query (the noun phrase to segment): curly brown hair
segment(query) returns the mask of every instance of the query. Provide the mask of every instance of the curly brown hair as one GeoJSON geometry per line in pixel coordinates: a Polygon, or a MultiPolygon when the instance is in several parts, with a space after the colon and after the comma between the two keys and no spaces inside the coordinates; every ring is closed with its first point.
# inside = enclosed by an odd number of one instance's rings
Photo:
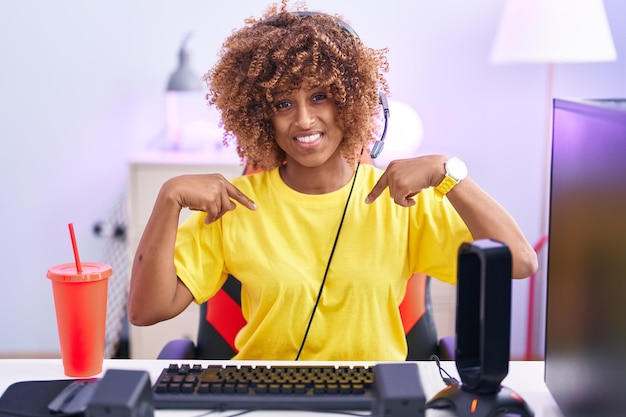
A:
{"type": "Polygon", "coordinates": [[[221,111],[225,133],[223,141],[225,145],[235,143],[238,155],[254,168],[269,169],[279,166],[285,161],[286,155],[276,142],[272,119],[275,108],[272,104],[273,94],[279,90],[296,89],[302,86],[327,86],[338,110],[337,121],[344,134],[340,149],[343,156],[350,164],[355,164],[363,148],[367,148],[378,134],[380,111],[378,90],[388,93],[388,86],[383,73],[388,71],[387,49],[376,50],[365,47],[359,38],[348,31],[349,26],[337,17],[326,14],[287,10],[287,0],[283,0],[281,5],[272,4],[261,19],[248,18],[244,27],[230,35],[223,43],[218,63],[203,76],[209,90],[207,97],[209,104],[214,105],[221,111]]]}

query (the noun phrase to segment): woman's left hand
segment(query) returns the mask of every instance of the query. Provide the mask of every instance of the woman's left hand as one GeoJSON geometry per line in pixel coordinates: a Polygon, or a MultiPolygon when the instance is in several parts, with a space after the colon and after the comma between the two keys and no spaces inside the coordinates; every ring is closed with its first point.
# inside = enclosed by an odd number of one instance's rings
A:
{"type": "Polygon", "coordinates": [[[406,207],[414,206],[416,203],[414,196],[424,189],[439,184],[443,179],[445,175],[445,170],[444,166],[447,158],[443,155],[428,155],[408,159],[396,160],[390,162],[387,168],[366,198],[366,203],[371,204],[387,188],[389,188],[389,192],[396,204],[406,207]]]}

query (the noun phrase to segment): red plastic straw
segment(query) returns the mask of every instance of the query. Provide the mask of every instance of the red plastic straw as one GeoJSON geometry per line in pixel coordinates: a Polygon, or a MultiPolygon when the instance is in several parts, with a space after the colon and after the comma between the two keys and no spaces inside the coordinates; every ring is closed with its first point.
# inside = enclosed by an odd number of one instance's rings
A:
{"type": "Polygon", "coordinates": [[[80,260],[77,246],[76,241],[73,225],[74,224],[70,223],[68,225],[73,249],[76,266],[76,267],[78,273],[82,273],[81,263],[80,260]]]}

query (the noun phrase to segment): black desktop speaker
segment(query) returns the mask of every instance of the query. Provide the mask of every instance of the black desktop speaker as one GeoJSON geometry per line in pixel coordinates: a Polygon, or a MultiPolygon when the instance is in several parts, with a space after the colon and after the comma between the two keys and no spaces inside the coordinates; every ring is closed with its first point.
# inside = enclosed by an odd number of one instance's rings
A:
{"type": "Polygon", "coordinates": [[[87,417],[154,417],[154,408],[149,374],[145,371],[129,370],[122,370],[110,369],[104,374],[87,405],[84,415],[87,417]]]}
{"type": "Polygon", "coordinates": [[[413,362],[401,362],[397,363],[383,363],[377,364],[374,368],[374,386],[375,396],[372,405],[372,416],[377,417],[424,417],[425,413],[425,400],[424,391],[421,382],[418,365],[413,362]]]}
{"type": "Polygon", "coordinates": [[[485,239],[461,244],[458,255],[457,288],[456,339],[455,360],[457,369],[462,382],[445,388],[428,401],[427,408],[452,410],[456,416],[491,417],[510,414],[526,417],[532,417],[534,413],[520,396],[511,390],[500,384],[508,373],[510,350],[511,293],[512,285],[512,261],[510,251],[506,245],[497,241],[485,239]]]}
{"type": "Polygon", "coordinates": [[[465,390],[480,394],[488,394],[497,392],[503,379],[507,376],[510,353],[510,339],[512,264],[510,251],[504,244],[491,240],[481,240],[471,243],[465,243],[459,248],[458,261],[456,331],[455,362],[465,390]]]}

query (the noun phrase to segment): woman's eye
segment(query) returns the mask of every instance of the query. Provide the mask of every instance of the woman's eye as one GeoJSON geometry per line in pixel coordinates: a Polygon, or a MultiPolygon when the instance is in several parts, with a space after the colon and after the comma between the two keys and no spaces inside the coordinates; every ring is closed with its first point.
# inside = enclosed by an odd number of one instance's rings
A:
{"type": "Polygon", "coordinates": [[[277,110],[288,108],[290,105],[290,103],[286,101],[281,101],[277,103],[276,104],[275,106],[277,110]]]}
{"type": "Polygon", "coordinates": [[[325,93],[318,93],[314,95],[313,98],[314,101],[318,101],[323,100],[327,98],[327,94],[325,93]]]}

